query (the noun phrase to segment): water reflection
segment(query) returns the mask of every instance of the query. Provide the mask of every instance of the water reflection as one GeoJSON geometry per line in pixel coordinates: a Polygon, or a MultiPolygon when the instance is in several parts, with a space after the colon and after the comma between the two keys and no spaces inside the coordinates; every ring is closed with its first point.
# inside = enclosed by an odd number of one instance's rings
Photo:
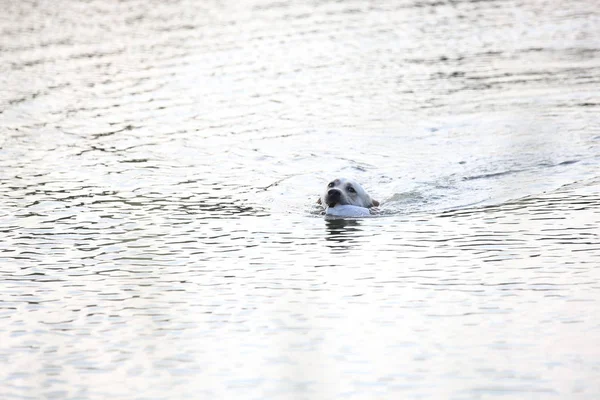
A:
{"type": "Polygon", "coordinates": [[[333,219],[325,219],[326,233],[325,239],[328,243],[328,247],[334,251],[339,252],[346,252],[354,247],[363,233],[360,220],[356,219],[350,219],[337,218],[333,219]]]}

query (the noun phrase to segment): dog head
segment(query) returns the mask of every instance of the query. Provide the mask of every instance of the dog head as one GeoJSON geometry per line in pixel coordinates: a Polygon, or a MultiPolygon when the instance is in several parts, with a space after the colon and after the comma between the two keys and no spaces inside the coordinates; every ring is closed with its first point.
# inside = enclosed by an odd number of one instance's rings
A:
{"type": "Polygon", "coordinates": [[[324,192],[317,202],[323,206],[334,207],[337,205],[351,205],[369,208],[375,206],[379,206],[379,202],[372,199],[362,186],[352,179],[340,178],[329,182],[324,192]]]}

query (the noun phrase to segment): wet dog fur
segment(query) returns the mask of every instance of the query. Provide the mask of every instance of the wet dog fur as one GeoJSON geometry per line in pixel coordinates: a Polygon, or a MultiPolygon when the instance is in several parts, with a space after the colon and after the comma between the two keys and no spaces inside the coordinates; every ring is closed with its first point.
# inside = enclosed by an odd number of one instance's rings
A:
{"type": "Polygon", "coordinates": [[[338,178],[328,183],[328,184],[320,198],[318,199],[317,203],[325,207],[334,207],[337,205],[351,205],[369,208],[379,206],[380,203],[372,198],[360,184],[354,180],[345,178],[338,178]]]}

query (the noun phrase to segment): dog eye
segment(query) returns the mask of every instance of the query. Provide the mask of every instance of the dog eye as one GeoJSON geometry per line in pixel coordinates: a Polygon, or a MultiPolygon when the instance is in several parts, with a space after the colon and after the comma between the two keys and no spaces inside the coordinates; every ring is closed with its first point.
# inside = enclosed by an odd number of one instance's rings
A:
{"type": "Polygon", "coordinates": [[[349,192],[354,193],[355,193],[355,189],[351,186],[348,186],[347,189],[349,192]]]}
{"type": "Polygon", "coordinates": [[[334,182],[330,182],[328,185],[329,188],[332,188],[334,186],[334,182]]]}

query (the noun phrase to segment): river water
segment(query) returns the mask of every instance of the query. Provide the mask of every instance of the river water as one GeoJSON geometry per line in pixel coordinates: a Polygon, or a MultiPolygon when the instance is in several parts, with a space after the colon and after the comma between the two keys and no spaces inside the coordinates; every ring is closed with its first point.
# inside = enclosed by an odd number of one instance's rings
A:
{"type": "Polygon", "coordinates": [[[248,1],[6,1],[0,24],[0,399],[600,399],[600,12],[596,1],[312,1],[308,2],[248,1]],[[353,176],[381,203],[381,216],[357,220],[326,220],[315,202],[328,180],[353,176]]]}

